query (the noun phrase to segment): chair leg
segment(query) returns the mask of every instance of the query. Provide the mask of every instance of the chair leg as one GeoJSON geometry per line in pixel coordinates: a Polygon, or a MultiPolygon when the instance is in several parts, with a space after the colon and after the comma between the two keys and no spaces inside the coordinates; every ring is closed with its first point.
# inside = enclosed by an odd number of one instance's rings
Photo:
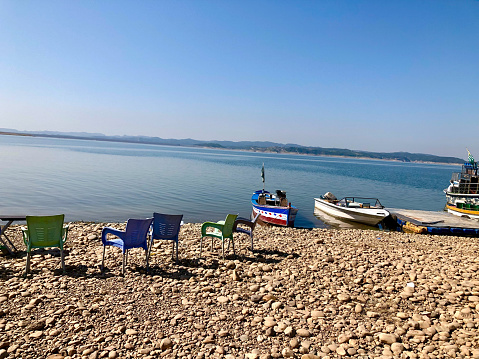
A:
{"type": "Polygon", "coordinates": [[[122,275],[124,275],[125,271],[125,266],[126,258],[128,254],[127,255],[127,251],[125,251],[124,253],[123,251],[122,266],[122,275]]]}
{"type": "Polygon", "coordinates": [[[148,257],[150,257],[153,244],[153,240],[151,240],[149,245],[148,248],[148,257]]]}
{"type": "Polygon", "coordinates": [[[178,264],[178,249],[179,241],[175,241],[174,240],[174,244],[176,242],[176,264],[178,264]]]}
{"type": "Polygon", "coordinates": [[[253,235],[251,232],[251,252],[253,252],[253,235]]]}
{"type": "Polygon", "coordinates": [[[65,266],[64,255],[64,251],[63,249],[59,250],[61,251],[61,261],[63,273],[64,274],[66,273],[65,266]]]}
{"type": "Polygon", "coordinates": [[[175,251],[174,253],[175,247],[175,241],[172,241],[172,260],[174,257],[174,255],[175,251]]]}
{"type": "Polygon", "coordinates": [[[30,262],[31,254],[30,250],[27,254],[26,264],[25,273],[25,277],[30,271],[30,262]]]}
{"type": "Polygon", "coordinates": [[[203,237],[201,237],[200,244],[200,252],[199,257],[201,260],[202,249],[203,237]]]}
{"type": "Polygon", "coordinates": [[[151,240],[150,245],[149,247],[148,245],[147,256],[147,272],[149,268],[149,266],[148,268],[149,264],[149,259],[151,255],[151,250],[153,242],[151,240]]]}
{"type": "Polygon", "coordinates": [[[103,255],[102,260],[101,271],[103,274],[104,270],[104,264],[106,252],[106,246],[103,246],[103,255]]]}
{"type": "Polygon", "coordinates": [[[233,235],[230,240],[232,244],[233,254],[234,256],[235,254],[234,240],[233,235]]]}
{"type": "Polygon", "coordinates": [[[224,252],[225,254],[224,249],[224,240],[222,237],[222,256],[224,261],[225,257],[225,255],[224,252]]]}
{"type": "Polygon", "coordinates": [[[149,261],[148,250],[145,251],[146,257],[146,271],[148,274],[149,268],[149,261]]]}

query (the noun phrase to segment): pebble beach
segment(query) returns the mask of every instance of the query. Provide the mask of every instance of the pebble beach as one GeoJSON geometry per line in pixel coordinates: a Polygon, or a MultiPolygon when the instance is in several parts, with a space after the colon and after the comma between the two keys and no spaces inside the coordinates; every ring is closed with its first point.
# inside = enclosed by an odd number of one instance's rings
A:
{"type": "Polygon", "coordinates": [[[224,261],[218,239],[212,249],[209,238],[204,244],[202,259],[198,260],[201,224],[186,224],[181,228],[178,264],[172,257],[171,243],[155,241],[150,261],[150,271],[146,272],[144,250],[131,249],[125,274],[121,275],[121,250],[108,246],[105,273],[100,272],[103,249],[100,238],[104,225],[124,229],[124,224],[71,222],[66,247],[66,274],[62,274],[59,249],[36,250],[32,258],[31,274],[24,278],[26,254],[19,226],[11,226],[7,233],[19,250],[16,256],[0,255],[0,358],[94,359],[99,358],[239,358],[256,359],[279,358],[479,358],[479,244],[477,238],[423,235],[369,230],[300,229],[260,226],[255,228],[254,251],[250,250],[250,237],[235,233],[235,256],[230,248],[224,261]]]}

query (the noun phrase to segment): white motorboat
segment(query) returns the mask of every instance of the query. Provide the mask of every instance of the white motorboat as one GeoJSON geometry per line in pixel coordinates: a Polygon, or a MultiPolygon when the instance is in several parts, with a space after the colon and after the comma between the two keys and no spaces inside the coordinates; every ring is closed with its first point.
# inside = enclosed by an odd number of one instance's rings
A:
{"type": "Polygon", "coordinates": [[[315,208],[334,217],[342,219],[366,224],[371,226],[375,226],[389,215],[389,213],[381,204],[377,198],[355,197],[345,197],[339,200],[329,192],[315,199],[315,208]]]}

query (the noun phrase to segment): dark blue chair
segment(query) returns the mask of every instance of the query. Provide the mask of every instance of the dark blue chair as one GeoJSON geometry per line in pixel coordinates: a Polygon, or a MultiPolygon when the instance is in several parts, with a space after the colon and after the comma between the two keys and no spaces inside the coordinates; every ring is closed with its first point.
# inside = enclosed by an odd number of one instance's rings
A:
{"type": "Polygon", "coordinates": [[[172,215],[157,213],[153,213],[153,219],[152,230],[150,236],[150,252],[153,245],[154,239],[167,240],[172,241],[173,247],[173,251],[172,255],[174,255],[175,243],[176,245],[176,262],[178,262],[178,244],[179,240],[178,238],[179,232],[182,222],[183,215],[172,215]]]}
{"type": "MultiPolygon", "coordinates": [[[[237,218],[234,223],[233,232],[243,233],[249,235],[251,240],[251,250],[253,253],[253,232],[258,221],[260,216],[260,212],[258,212],[254,218],[253,220],[249,220],[242,218],[237,218]],[[245,225],[243,226],[249,227],[249,229],[243,228],[239,226],[241,225],[245,225]]],[[[229,243],[228,245],[228,250],[229,248],[229,243]]]]}
{"type": "Polygon", "coordinates": [[[110,227],[103,228],[101,237],[104,248],[101,270],[104,271],[104,265],[106,246],[114,246],[122,249],[123,254],[122,265],[122,273],[124,274],[126,264],[128,257],[128,250],[132,248],[144,248],[146,255],[146,268],[148,272],[148,241],[147,239],[153,218],[147,219],[128,219],[125,231],[121,231],[110,227]],[[113,239],[106,239],[109,233],[118,237],[113,239]]]}

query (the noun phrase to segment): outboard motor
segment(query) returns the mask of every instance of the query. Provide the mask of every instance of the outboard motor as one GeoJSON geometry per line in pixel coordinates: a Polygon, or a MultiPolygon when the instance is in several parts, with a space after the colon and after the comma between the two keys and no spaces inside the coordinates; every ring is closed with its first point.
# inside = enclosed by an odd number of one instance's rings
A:
{"type": "Polygon", "coordinates": [[[276,190],[276,192],[277,196],[281,199],[282,198],[286,198],[286,192],[281,190],[276,190]]]}
{"type": "Polygon", "coordinates": [[[323,197],[325,197],[323,198],[329,201],[337,201],[337,198],[330,192],[326,192],[328,193],[325,193],[323,197]]]}

